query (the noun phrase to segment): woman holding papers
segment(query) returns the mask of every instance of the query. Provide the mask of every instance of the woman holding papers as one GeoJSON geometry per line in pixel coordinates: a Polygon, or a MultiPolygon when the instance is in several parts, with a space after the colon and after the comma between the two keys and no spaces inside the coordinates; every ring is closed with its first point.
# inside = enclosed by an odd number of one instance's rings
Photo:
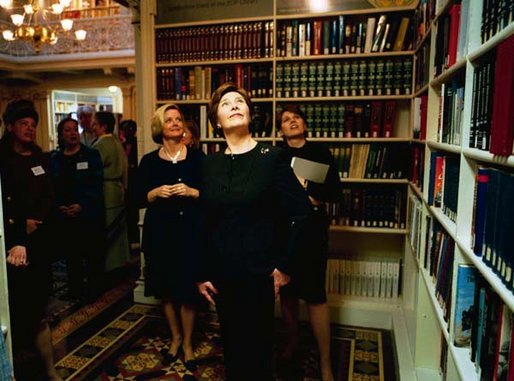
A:
{"type": "Polygon", "coordinates": [[[288,283],[292,256],[297,252],[302,231],[302,225],[311,208],[305,192],[299,184],[283,154],[283,150],[255,141],[250,134],[251,102],[246,91],[232,83],[225,83],[214,92],[209,107],[209,120],[225,137],[227,148],[207,157],[205,163],[202,196],[206,209],[208,235],[206,245],[209,250],[203,263],[204,273],[198,284],[199,291],[208,301],[216,305],[219,317],[223,342],[226,379],[230,381],[272,381],[274,301],[281,287],[288,283]]]}
{"type": "Polygon", "coordinates": [[[311,204],[312,211],[306,227],[309,233],[308,241],[297,254],[291,283],[281,291],[281,306],[288,337],[287,344],[281,356],[283,360],[291,360],[296,350],[298,342],[298,322],[299,298],[304,299],[307,304],[310,323],[318,344],[320,355],[320,363],[322,380],[333,381],[330,358],[330,321],[325,288],[325,281],[328,250],[328,232],[329,222],[324,202],[335,201],[340,197],[340,183],[334,161],[330,152],[326,147],[306,141],[307,132],[306,117],[297,105],[285,105],[281,112],[278,124],[289,156],[289,160],[299,181],[307,191],[311,204]]]}

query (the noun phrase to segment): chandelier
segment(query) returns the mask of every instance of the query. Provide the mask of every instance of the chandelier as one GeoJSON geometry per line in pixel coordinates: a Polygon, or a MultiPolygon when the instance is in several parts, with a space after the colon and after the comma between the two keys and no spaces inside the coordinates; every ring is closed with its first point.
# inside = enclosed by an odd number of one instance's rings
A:
{"type": "Polygon", "coordinates": [[[12,24],[4,24],[0,26],[3,39],[7,41],[11,41],[22,40],[33,44],[36,53],[40,52],[42,44],[46,44],[55,45],[60,37],[74,34],[75,39],[79,41],[85,40],[87,32],[82,29],[72,31],[73,27],[73,20],[68,18],[63,18],[62,14],[66,7],[69,7],[71,0],[60,0],[47,7],[44,6],[43,0],[29,0],[24,4],[13,4],[13,0],[0,0],[0,7],[11,12],[10,17],[12,24]]]}

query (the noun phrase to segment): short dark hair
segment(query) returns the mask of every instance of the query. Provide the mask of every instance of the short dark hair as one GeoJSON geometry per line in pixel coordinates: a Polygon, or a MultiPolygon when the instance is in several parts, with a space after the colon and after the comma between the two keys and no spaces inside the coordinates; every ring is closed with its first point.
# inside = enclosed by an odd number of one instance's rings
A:
{"type": "Polygon", "coordinates": [[[277,111],[276,124],[278,126],[278,130],[280,131],[282,122],[281,121],[282,117],[285,112],[288,112],[296,114],[301,117],[305,125],[306,130],[304,132],[304,137],[307,138],[308,134],[307,130],[308,128],[307,118],[305,114],[301,109],[299,105],[294,103],[292,103],[283,105],[281,109],[277,111]]]}
{"type": "Polygon", "coordinates": [[[120,130],[123,130],[125,133],[127,129],[129,129],[135,133],[137,130],[137,124],[134,120],[128,119],[126,120],[122,120],[124,121],[120,122],[120,130]]]}
{"type": "Polygon", "coordinates": [[[24,118],[29,117],[35,120],[37,125],[39,121],[39,116],[35,108],[33,101],[26,99],[16,99],[9,102],[4,112],[2,117],[5,125],[12,125],[18,120],[24,118]]]}
{"type": "Polygon", "coordinates": [[[68,122],[73,122],[76,126],[78,128],[79,123],[77,120],[70,117],[66,117],[59,122],[57,126],[57,134],[58,144],[59,148],[64,146],[63,135],[63,131],[64,125],[68,122]]]}
{"type": "Polygon", "coordinates": [[[219,136],[221,132],[221,128],[218,127],[217,117],[217,113],[220,101],[224,95],[230,92],[236,92],[240,94],[244,99],[250,111],[250,119],[253,115],[253,106],[249,95],[245,89],[236,85],[235,83],[230,82],[226,82],[217,88],[212,95],[209,105],[208,118],[212,126],[218,133],[219,136]]]}
{"type": "Polygon", "coordinates": [[[306,126],[307,127],[308,127],[307,123],[307,119],[305,114],[301,109],[299,105],[292,103],[288,104],[282,105],[282,109],[277,111],[277,119],[276,117],[277,125],[280,126],[281,124],[281,119],[284,113],[287,112],[293,113],[299,115],[303,120],[306,126]]]}
{"type": "Polygon", "coordinates": [[[104,111],[99,111],[94,114],[94,118],[97,120],[100,125],[105,125],[106,127],[106,133],[113,133],[116,121],[116,120],[113,113],[112,112],[104,111]]]}

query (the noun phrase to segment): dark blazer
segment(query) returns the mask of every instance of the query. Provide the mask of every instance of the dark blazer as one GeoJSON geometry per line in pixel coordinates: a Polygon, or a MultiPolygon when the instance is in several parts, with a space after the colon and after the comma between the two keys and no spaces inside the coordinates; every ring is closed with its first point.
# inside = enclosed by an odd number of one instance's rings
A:
{"type": "Polygon", "coordinates": [[[103,164],[100,155],[98,151],[81,144],[80,151],[72,157],[75,160],[73,173],[71,178],[63,178],[63,168],[66,159],[62,149],[58,149],[51,153],[51,168],[52,176],[55,186],[55,206],[68,205],[75,203],[81,204],[82,210],[79,217],[89,220],[98,220],[103,223],[104,215],[103,192],[103,164]]]}
{"type": "Polygon", "coordinates": [[[302,226],[311,209],[307,195],[295,177],[284,155],[284,150],[259,142],[256,147],[247,153],[236,155],[225,155],[222,151],[206,157],[204,168],[204,182],[200,197],[205,203],[207,222],[207,241],[204,265],[204,280],[217,279],[225,280],[246,278],[250,274],[270,275],[275,267],[286,273],[290,273],[292,258],[301,242],[302,226]]]}
{"type": "Polygon", "coordinates": [[[12,150],[8,135],[5,135],[0,144],[0,174],[2,190],[2,197],[6,250],[17,245],[27,245],[29,237],[26,231],[26,220],[30,218],[44,221],[38,230],[43,229],[47,222],[51,213],[53,205],[53,188],[50,175],[48,155],[43,153],[37,146],[33,146],[33,154],[29,156],[21,156],[12,150]]]}

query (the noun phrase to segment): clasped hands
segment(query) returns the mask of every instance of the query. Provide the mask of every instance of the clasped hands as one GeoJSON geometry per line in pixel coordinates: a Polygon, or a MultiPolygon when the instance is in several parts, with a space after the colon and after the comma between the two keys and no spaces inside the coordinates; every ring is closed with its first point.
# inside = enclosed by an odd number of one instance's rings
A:
{"type": "Polygon", "coordinates": [[[187,185],[183,183],[178,183],[171,185],[163,185],[154,189],[155,195],[162,198],[169,198],[174,196],[189,197],[198,197],[198,192],[196,189],[192,188],[187,185]]]}
{"type": "Polygon", "coordinates": [[[72,204],[70,205],[63,205],[59,206],[59,211],[65,215],[70,217],[74,217],[81,212],[82,209],[80,205],[78,204],[72,204]]]}

